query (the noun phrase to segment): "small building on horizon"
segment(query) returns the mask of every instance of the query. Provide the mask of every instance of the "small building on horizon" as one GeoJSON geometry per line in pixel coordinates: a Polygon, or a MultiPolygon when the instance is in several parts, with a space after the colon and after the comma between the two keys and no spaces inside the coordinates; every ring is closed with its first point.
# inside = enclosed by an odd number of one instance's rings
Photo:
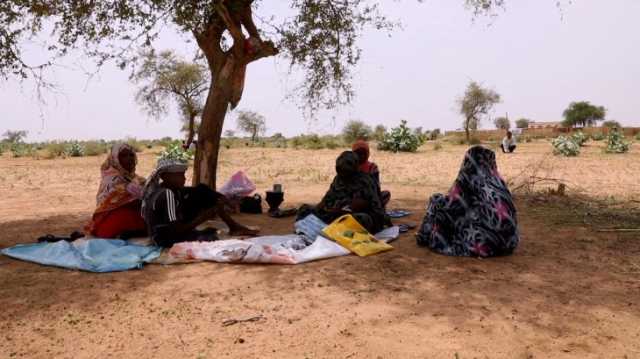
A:
{"type": "Polygon", "coordinates": [[[533,121],[528,124],[528,128],[531,129],[551,129],[562,128],[562,122],[539,122],[533,121]]]}

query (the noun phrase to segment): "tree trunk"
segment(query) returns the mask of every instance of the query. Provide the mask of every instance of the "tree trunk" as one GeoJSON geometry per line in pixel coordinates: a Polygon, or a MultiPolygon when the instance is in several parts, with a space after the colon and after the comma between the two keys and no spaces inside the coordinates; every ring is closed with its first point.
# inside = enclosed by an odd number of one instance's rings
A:
{"type": "Polygon", "coordinates": [[[467,143],[470,143],[470,131],[469,129],[470,125],[470,121],[468,118],[467,121],[465,123],[465,131],[466,139],[467,143]]]}
{"type": "Polygon", "coordinates": [[[216,181],[217,167],[222,131],[226,115],[228,110],[234,83],[232,80],[234,73],[241,71],[240,67],[245,66],[236,61],[231,55],[227,60],[225,64],[217,74],[213,74],[212,78],[212,82],[204,109],[202,115],[201,124],[198,133],[198,137],[193,180],[193,185],[204,184],[213,189],[216,189],[216,181]]]}

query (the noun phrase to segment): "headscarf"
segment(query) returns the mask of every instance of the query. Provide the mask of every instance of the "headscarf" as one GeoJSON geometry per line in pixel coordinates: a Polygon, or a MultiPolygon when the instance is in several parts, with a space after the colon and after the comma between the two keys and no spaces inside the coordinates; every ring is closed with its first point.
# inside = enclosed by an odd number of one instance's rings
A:
{"type": "Polygon", "coordinates": [[[349,151],[344,151],[336,160],[336,170],[337,176],[344,180],[348,180],[354,176],[358,172],[358,168],[359,158],[355,152],[349,151]]]}
{"type": "Polygon", "coordinates": [[[143,194],[142,199],[142,214],[144,217],[147,206],[149,205],[153,195],[160,187],[161,175],[165,173],[177,173],[186,172],[188,168],[188,163],[182,160],[171,158],[159,158],[156,168],[149,177],[142,191],[143,194]]]}
{"type": "Polygon", "coordinates": [[[101,182],[96,197],[97,208],[95,212],[102,212],[111,210],[136,200],[139,200],[141,196],[141,188],[144,183],[144,178],[136,175],[135,172],[130,172],[121,165],[119,159],[119,155],[124,151],[128,150],[135,154],[135,150],[129,145],[125,143],[116,143],[112,147],[107,157],[101,166],[101,182]]]}
{"type": "Polygon", "coordinates": [[[369,202],[369,207],[365,212],[370,215],[373,221],[375,229],[380,229],[384,223],[385,212],[381,202],[377,188],[372,179],[369,175],[363,173],[358,170],[358,157],[353,151],[345,151],[336,159],[336,170],[337,174],[332,183],[329,189],[321,201],[323,205],[321,209],[317,214],[319,218],[326,222],[330,222],[334,220],[334,215],[324,209],[335,209],[350,205],[354,198],[360,198],[369,202]]]}
{"type": "Polygon", "coordinates": [[[357,140],[352,146],[352,151],[360,151],[358,150],[364,151],[366,155],[364,163],[359,164],[359,171],[366,173],[372,173],[378,167],[372,162],[368,161],[370,154],[370,147],[367,141],[361,140],[357,140]]]}
{"type": "Polygon", "coordinates": [[[119,156],[123,151],[128,150],[135,154],[135,150],[129,145],[125,143],[116,143],[112,147],[100,169],[101,173],[101,182],[96,197],[96,208],[90,222],[86,225],[85,230],[89,233],[94,233],[97,225],[112,211],[136,201],[140,200],[145,179],[132,172],[127,171],[121,164],[119,160],[119,156]]]}

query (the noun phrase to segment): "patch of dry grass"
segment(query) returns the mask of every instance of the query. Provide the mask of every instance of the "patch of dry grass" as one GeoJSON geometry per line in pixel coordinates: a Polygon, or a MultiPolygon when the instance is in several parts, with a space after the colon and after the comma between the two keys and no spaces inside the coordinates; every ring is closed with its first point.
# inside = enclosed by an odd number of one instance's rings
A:
{"type": "MultiPolygon", "coordinates": [[[[0,157],[0,195],[3,199],[0,209],[0,217],[21,218],[93,210],[95,203],[94,197],[99,183],[99,167],[105,156],[46,160],[35,160],[31,158],[12,158],[7,154],[0,157]]],[[[620,200],[638,200],[640,196],[640,184],[637,179],[640,174],[640,145],[634,144],[630,153],[619,155],[601,153],[603,143],[589,142],[579,157],[573,158],[551,156],[551,146],[546,140],[521,144],[515,154],[497,154],[500,172],[507,181],[516,182],[536,169],[536,176],[559,179],[567,183],[569,192],[601,198],[613,197],[620,200]]],[[[271,187],[273,183],[283,183],[286,193],[288,203],[317,202],[333,179],[335,158],[344,149],[328,150],[317,150],[265,148],[232,148],[222,150],[219,173],[219,186],[237,170],[245,170],[261,192],[271,187]]],[[[409,200],[426,201],[432,193],[446,191],[456,176],[465,151],[465,146],[443,143],[442,149],[435,151],[429,142],[414,154],[403,153],[395,154],[373,150],[372,159],[381,168],[383,188],[392,190],[393,198],[409,200]]],[[[148,175],[154,166],[157,150],[149,150],[139,154],[138,174],[148,175]]]]}

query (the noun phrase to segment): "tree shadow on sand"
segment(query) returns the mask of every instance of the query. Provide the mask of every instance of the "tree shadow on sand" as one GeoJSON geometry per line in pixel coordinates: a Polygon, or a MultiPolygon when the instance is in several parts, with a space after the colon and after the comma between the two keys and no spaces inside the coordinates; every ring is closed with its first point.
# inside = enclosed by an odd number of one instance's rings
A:
{"type": "MultiPolygon", "coordinates": [[[[91,273],[41,265],[17,260],[4,256],[0,256],[0,307],[5,308],[0,313],[0,321],[10,320],[15,321],[23,317],[31,317],[35,314],[47,314],[55,315],[55,311],[62,311],[70,307],[83,312],[93,312],[99,310],[98,306],[102,303],[122,300],[127,294],[145,287],[165,280],[167,271],[158,270],[144,271],[139,270],[111,273],[91,273]]],[[[37,237],[47,233],[64,235],[81,228],[87,218],[87,214],[72,214],[44,218],[4,222],[0,223],[1,240],[0,247],[4,248],[21,243],[34,243],[37,237]]]]}

